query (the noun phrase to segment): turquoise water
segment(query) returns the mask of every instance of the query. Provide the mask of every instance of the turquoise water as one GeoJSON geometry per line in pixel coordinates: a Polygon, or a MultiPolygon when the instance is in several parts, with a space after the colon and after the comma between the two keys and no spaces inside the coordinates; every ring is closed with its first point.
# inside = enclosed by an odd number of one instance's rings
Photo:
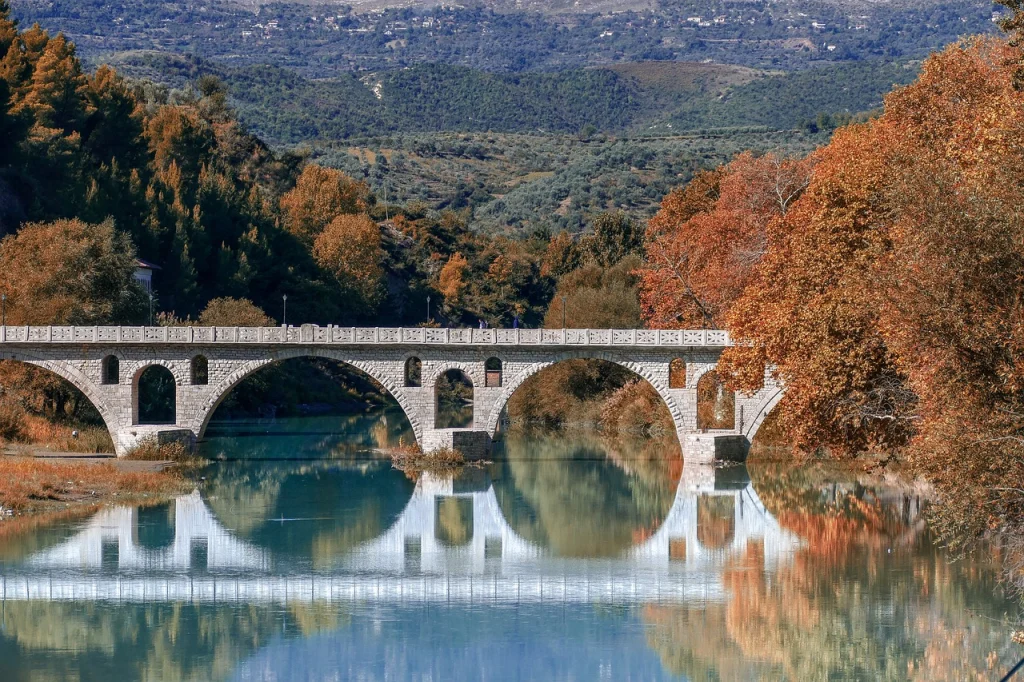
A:
{"type": "Polygon", "coordinates": [[[682,466],[677,447],[627,437],[609,441],[589,434],[510,435],[489,465],[450,477],[404,474],[374,451],[413,440],[403,417],[387,412],[346,417],[241,421],[213,424],[203,452],[214,461],[196,475],[196,491],[167,504],[144,508],[114,507],[6,541],[0,548],[0,680],[752,680],[997,679],[1024,651],[1009,639],[1018,608],[999,592],[996,564],[986,555],[953,562],[934,546],[925,522],[926,495],[916,486],[825,465],[793,467],[780,464],[712,469],[682,466]]]}

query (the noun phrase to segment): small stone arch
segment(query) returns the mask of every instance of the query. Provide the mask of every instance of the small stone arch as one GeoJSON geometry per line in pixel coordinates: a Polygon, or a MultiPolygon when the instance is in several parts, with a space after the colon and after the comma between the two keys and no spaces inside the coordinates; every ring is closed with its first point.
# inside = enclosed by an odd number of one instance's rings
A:
{"type": "Polygon", "coordinates": [[[201,354],[193,357],[190,362],[190,384],[195,385],[204,386],[209,384],[209,362],[206,356],[201,354]]]}
{"type": "Polygon", "coordinates": [[[178,380],[168,363],[162,362],[154,362],[141,367],[135,372],[132,383],[133,425],[153,424],[159,425],[176,423],[178,410],[178,380]],[[159,399],[161,397],[170,397],[170,405],[157,405],[150,402],[151,398],[159,399]],[[170,396],[143,396],[143,392],[158,391],[170,392],[170,396]]]}
{"type": "Polygon", "coordinates": [[[435,404],[434,415],[434,428],[438,429],[461,428],[472,428],[474,423],[474,412],[476,408],[476,385],[469,373],[457,367],[450,367],[438,375],[433,382],[433,391],[435,404]],[[468,409],[463,410],[454,418],[441,409],[441,400],[440,391],[443,386],[441,382],[442,378],[454,383],[461,383],[469,392],[468,400],[469,404],[468,409]]]}
{"type": "Polygon", "coordinates": [[[687,365],[685,359],[677,357],[671,360],[669,364],[669,389],[683,389],[687,388],[687,365]]]}
{"type": "Polygon", "coordinates": [[[736,428],[736,397],[735,392],[727,389],[717,370],[713,369],[703,373],[696,383],[697,401],[697,429],[701,431],[706,430],[732,430],[736,428]]]}
{"type": "Polygon", "coordinates": [[[417,388],[422,386],[422,362],[418,356],[410,356],[405,360],[404,367],[404,383],[405,387],[410,387],[417,388]]]}
{"type": "Polygon", "coordinates": [[[492,356],[485,361],[485,388],[499,388],[502,386],[503,372],[503,364],[500,358],[492,356]]]}
{"type": "Polygon", "coordinates": [[[116,385],[120,384],[120,360],[116,355],[111,354],[104,357],[101,362],[101,379],[100,383],[103,385],[116,385]]]}

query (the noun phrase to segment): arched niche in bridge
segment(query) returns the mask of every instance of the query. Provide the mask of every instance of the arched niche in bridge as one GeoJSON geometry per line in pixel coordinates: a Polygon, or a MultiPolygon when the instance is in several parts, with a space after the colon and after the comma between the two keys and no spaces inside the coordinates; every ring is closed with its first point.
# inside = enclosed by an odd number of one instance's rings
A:
{"type": "Polygon", "coordinates": [[[735,428],[735,393],[725,387],[724,381],[720,377],[716,370],[710,370],[701,376],[697,383],[697,429],[702,430],[731,430],[735,428]]]}
{"type": "Polygon", "coordinates": [[[687,386],[687,368],[685,360],[681,358],[674,358],[669,365],[669,388],[674,389],[685,389],[687,386]]]}
{"type": "Polygon", "coordinates": [[[177,399],[176,383],[173,375],[169,369],[161,365],[149,365],[139,372],[135,381],[135,407],[137,424],[172,424],[176,423],[177,399]]]}
{"type": "Polygon", "coordinates": [[[466,428],[473,426],[473,414],[474,386],[472,381],[462,370],[453,368],[448,370],[439,376],[435,384],[435,399],[436,403],[435,418],[435,429],[466,428]]]}
{"type": "Polygon", "coordinates": [[[735,496],[729,495],[699,494],[697,501],[697,540],[704,548],[715,550],[723,549],[733,542],[735,535],[735,517],[736,513],[735,496]]]}
{"type": "Polygon", "coordinates": [[[120,366],[118,357],[111,355],[104,357],[101,363],[101,384],[106,385],[115,385],[120,383],[120,366]]]}
{"type": "Polygon", "coordinates": [[[485,387],[490,388],[502,387],[502,381],[503,363],[498,357],[490,357],[485,362],[485,387]]]}
{"type": "Polygon", "coordinates": [[[404,385],[407,387],[421,387],[422,383],[422,362],[419,358],[414,356],[407,359],[405,363],[404,372],[404,385]]]}
{"type": "Polygon", "coordinates": [[[190,365],[190,376],[192,385],[208,385],[209,381],[209,366],[208,359],[202,355],[198,355],[192,358],[190,365]]]}

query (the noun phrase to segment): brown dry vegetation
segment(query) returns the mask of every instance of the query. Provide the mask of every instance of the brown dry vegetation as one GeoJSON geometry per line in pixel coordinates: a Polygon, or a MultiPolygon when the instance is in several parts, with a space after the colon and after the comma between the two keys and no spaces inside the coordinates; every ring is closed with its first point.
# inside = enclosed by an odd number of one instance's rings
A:
{"type": "Polygon", "coordinates": [[[114,499],[128,502],[156,496],[168,496],[183,492],[187,484],[181,477],[171,472],[127,471],[108,462],[88,462],[46,461],[34,458],[6,456],[0,458],[0,507],[19,513],[28,513],[94,505],[114,499]]]}

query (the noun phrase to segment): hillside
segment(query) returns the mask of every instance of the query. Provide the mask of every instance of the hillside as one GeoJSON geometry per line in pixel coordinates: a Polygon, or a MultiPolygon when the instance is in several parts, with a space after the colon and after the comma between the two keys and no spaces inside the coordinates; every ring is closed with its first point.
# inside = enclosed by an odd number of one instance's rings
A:
{"type": "Polygon", "coordinates": [[[182,88],[204,74],[214,74],[227,84],[231,100],[250,129],[278,145],[400,133],[453,132],[534,133],[602,133],[620,135],[663,135],[686,131],[745,128],[794,129],[822,114],[852,114],[880,107],[882,95],[895,84],[908,82],[917,73],[914,63],[872,62],[832,65],[792,73],[768,72],[728,65],[661,62],[636,63],[547,73],[492,73],[456,66],[426,64],[390,71],[345,74],[329,79],[309,79],[292,70],[267,65],[226,68],[210,62],[155,53],[127,53],[110,60],[120,72],[182,88]]]}

